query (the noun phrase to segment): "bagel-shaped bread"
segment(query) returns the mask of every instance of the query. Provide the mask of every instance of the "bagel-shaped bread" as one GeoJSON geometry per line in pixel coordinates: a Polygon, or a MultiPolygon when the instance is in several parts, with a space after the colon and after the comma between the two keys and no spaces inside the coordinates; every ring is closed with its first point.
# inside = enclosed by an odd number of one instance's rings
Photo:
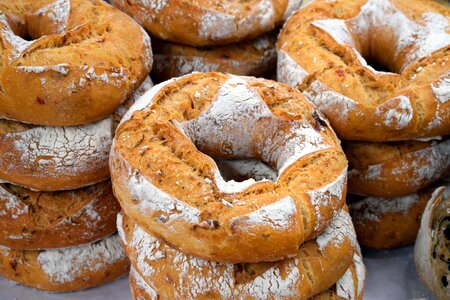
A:
{"type": "Polygon", "coordinates": [[[37,126],[6,120],[0,120],[0,180],[40,191],[54,191],[75,189],[91,185],[109,178],[109,154],[115,129],[127,109],[141,96],[154,85],[148,77],[141,85],[131,98],[118,108],[112,116],[92,124],[70,127],[37,126]]]}
{"type": "Polygon", "coordinates": [[[115,221],[116,215],[120,210],[119,204],[112,193],[111,182],[108,180],[92,186],[76,190],[59,192],[36,192],[8,184],[0,184],[0,245],[15,249],[33,250],[37,249],[60,248],[74,246],[91,242],[98,240],[116,231],[115,221]]]}
{"type": "Polygon", "coordinates": [[[356,238],[350,216],[345,210],[341,210],[335,217],[329,227],[315,240],[310,241],[298,248],[296,255],[289,259],[275,262],[226,264],[208,261],[190,256],[171,247],[162,241],[148,234],[128,217],[122,214],[118,215],[118,231],[125,251],[129,257],[132,265],[145,281],[163,299],[260,299],[265,298],[270,299],[283,296],[283,299],[307,299],[328,289],[339,280],[351,264],[356,246],[356,238]]]}
{"type": "Polygon", "coordinates": [[[383,143],[349,142],[344,144],[344,151],[349,162],[348,183],[348,189],[349,193],[368,196],[381,197],[393,197],[404,196],[418,191],[443,178],[450,170],[450,139],[446,138],[438,141],[414,141],[383,143]]]}
{"type": "Polygon", "coordinates": [[[243,42],[229,45],[203,48],[187,46],[159,40],[152,40],[152,45],[154,53],[154,65],[152,71],[152,78],[159,82],[184,75],[193,72],[219,72],[251,76],[262,77],[270,75],[276,71],[276,54],[275,45],[277,32],[272,32],[253,40],[243,42]]]}
{"type": "Polygon", "coordinates": [[[277,74],[278,80],[297,88],[316,104],[329,120],[339,136],[346,140],[373,141],[393,141],[447,135],[450,131],[450,61],[450,34],[449,30],[450,10],[432,1],[426,0],[407,1],[401,0],[338,0],[334,1],[316,0],[299,10],[289,18],[280,34],[277,44],[278,60],[277,74]],[[374,62],[383,66],[392,72],[383,72],[373,69],[367,62],[374,62]]]}
{"type": "MultiPolygon", "coordinates": [[[[391,249],[414,244],[419,230],[421,218],[428,201],[436,187],[434,186],[409,195],[391,198],[369,197],[361,199],[350,204],[349,205],[350,210],[359,242],[362,246],[375,249],[391,249]]],[[[448,182],[443,182],[448,185],[448,182]]]]}
{"type": "Polygon", "coordinates": [[[434,295],[439,300],[450,299],[450,210],[450,189],[441,187],[434,192],[425,209],[422,219],[414,250],[414,255],[416,267],[420,278],[425,285],[434,295]]]}
{"type": "Polygon", "coordinates": [[[194,1],[188,0],[163,0],[159,1],[119,0],[110,0],[111,4],[126,12],[141,23],[144,28],[153,36],[157,38],[191,46],[213,46],[233,43],[254,38],[272,30],[301,5],[302,0],[251,0],[247,1],[205,0],[194,1]]]}
{"type": "Polygon", "coordinates": [[[82,125],[100,120],[112,114],[122,102],[128,99],[150,72],[152,61],[152,54],[149,36],[137,23],[124,13],[99,0],[46,0],[42,1],[26,0],[20,1],[0,0],[0,39],[2,43],[0,54],[3,59],[0,81],[0,117],[39,125],[62,126],[82,125]]]}
{"type": "Polygon", "coordinates": [[[296,255],[299,245],[317,236],[326,228],[345,202],[347,162],[339,141],[325,119],[301,94],[288,86],[269,80],[212,73],[204,74],[196,73],[157,85],[138,100],[125,116],[117,130],[110,157],[111,172],[114,192],[125,212],[147,231],[165,240],[174,247],[188,254],[210,260],[230,263],[272,261],[296,255]],[[241,182],[225,181],[212,157],[217,159],[226,158],[251,158],[262,161],[276,169],[278,176],[276,181],[250,179],[241,182]]]}
{"type": "Polygon", "coordinates": [[[15,250],[0,246],[0,275],[20,284],[41,290],[53,292],[66,292],[86,289],[112,281],[126,274],[129,269],[129,261],[122,249],[116,233],[99,241],[92,243],[69,248],[40,250],[15,250]]]}

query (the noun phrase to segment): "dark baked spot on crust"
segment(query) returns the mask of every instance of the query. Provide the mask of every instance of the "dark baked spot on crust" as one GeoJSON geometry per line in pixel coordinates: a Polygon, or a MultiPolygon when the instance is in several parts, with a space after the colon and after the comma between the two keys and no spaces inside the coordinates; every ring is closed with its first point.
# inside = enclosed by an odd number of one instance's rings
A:
{"type": "Polygon", "coordinates": [[[36,97],[36,102],[42,105],[46,104],[45,100],[39,97],[36,97]]]}

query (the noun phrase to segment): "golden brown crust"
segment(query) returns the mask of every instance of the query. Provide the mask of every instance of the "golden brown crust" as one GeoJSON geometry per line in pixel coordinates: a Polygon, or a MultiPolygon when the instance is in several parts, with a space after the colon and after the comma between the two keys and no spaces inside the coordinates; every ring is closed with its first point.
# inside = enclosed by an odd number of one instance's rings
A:
{"type": "Polygon", "coordinates": [[[421,218],[426,205],[436,187],[432,186],[416,193],[401,197],[389,198],[380,198],[370,197],[354,202],[349,205],[350,210],[359,242],[362,246],[375,249],[387,249],[396,248],[413,244],[415,242],[420,225],[421,218]]]}
{"type": "Polygon", "coordinates": [[[260,77],[265,77],[273,73],[276,68],[276,54],[275,45],[277,32],[271,32],[255,39],[234,44],[214,47],[194,47],[177,44],[159,40],[152,40],[152,45],[154,53],[154,66],[152,70],[152,78],[159,82],[184,75],[193,72],[219,72],[260,77]]]}
{"type": "Polygon", "coordinates": [[[273,299],[283,294],[283,299],[306,299],[328,289],[341,278],[352,262],[354,252],[356,247],[350,218],[343,209],[343,215],[337,216],[330,227],[330,231],[321,236],[315,241],[311,241],[301,246],[296,255],[292,258],[276,262],[266,262],[255,264],[242,264],[234,265],[211,262],[189,256],[172,248],[163,242],[144,232],[132,219],[122,215],[118,216],[119,235],[132,265],[145,281],[158,295],[162,299],[259,299],[264,298],[273,299]]]}
{"type": "Polygon", "coordinates": [[[110,157],[114,192],[125,212],[149,232],[168,241],[175,247],[192,255],[216,261],[231,262],[251,262],[277,260],[296,253],[298,245],[315,237],[323,231],[342,206],[345,198],[347,162],[337,139],[327,123],[307,100],[292,88],[272,81],[213,73],[203,74],[196,73],[155,87],[139,105],[141,109],[151,102],[149,109],[138,110],[119,126],[110,157]],[[224,182],[212,158],[233,158],[252,157],[266,162],[280,171],[277,181],[230,183],[224,182]],[[216,114],[215,107],[228,107],[216,114]],[[210,120],[213,123],[203,124],[203,120],[210,120]]]}
{"type": "Polygon", "coordinates": [[[98,240],[116,231],[115,221],[116,214],[120,211],[120,207],[112,192],[110,180],[108,180],[93,186],[72,191],[56,192],[36,192],[4,183],[0,188],[0,244],[14,249],[35,249],[58,248],[74,246],[98,240]]]}
{"type": "Polygon", "coordinates": [[[327,116],[340,137],[347,140],[380,141],[391,141],[445,135],[450,132],[449,96],[448,91],[450,47],[450,37],[447,24],[450,19],[450,10],[432,1],[424,0],[411,1],[393,0],[377,0],[335,1],[317,0],[296,12],[285,25],[279,37],[277,48],[279,56],[278,79],[298,88],[320,107],[323,113],[327,116]],[[365,60],[360,60],[361,56],[379,62],[395,73],[379,73],[367,66],[365,60]]]}
{"type": "Polygon", "coordinates": [[[418,191],[443,178],[450,170],[450,140],[447,138],[437,141],[430,141],[426,142],[414,141],[383,143],[347,142],[344,145],[344,150],[349,161],[348,184],[349,193],[368,196],[383,197],[393,197],[404,196],[418,191]]]}
{"type": "Polygon", "coordinates": [[[23,26],[14,32],[35,39],[29,42],[14,34],[5,18],[1,19],[0,26],[3,30],[0,36],[3,46],[0,54],[4,58],[1,66],[0,89],[0,117],[41,125],[66,126],[85,124],[102,119],[113,113],[118,106],[131,96],[150,71],[152,60],[149,36],[129,16],[99,0],[63,0],[41,1],[26,0],[18,2],[3,0],[0,3],[0,11],[9,16],[8,20],[18,19],[17,26],[23,26]],[[14,18],[10,17],[12,11],[14,18]]]}
{"type": "Polygon", "coordinates": [[[27,286],[46,291],[55,292],[67,292],[90,288],[99,285],[112,281],[126,274],[129,269],[129,262],[122,250],[116,234],[97,242],[70,248],[27,251],[14,250],[0,246],[0,274],[8,279],[27,286]]]}
{"type": "Polygon", "coordinates": [[[137,19],[151,35],[161,39],[192,46],[209,46],[229,44],[254,38],[272,30],[284,20],[285,16],[301,5],[302,1],[274,0],[255,0],[235,2],[220,0],[171,0],[146,2],[142,1],[111,0],[112,4],[137,19]]]}

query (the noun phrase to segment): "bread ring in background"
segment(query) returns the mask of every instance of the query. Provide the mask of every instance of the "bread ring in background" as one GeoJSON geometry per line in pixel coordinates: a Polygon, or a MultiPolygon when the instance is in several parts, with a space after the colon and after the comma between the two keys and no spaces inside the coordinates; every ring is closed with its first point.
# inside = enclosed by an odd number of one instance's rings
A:
{"type": "Polygon", "coordinates": [[[92,243],[69,248],[40,250],[31,250],[27,251],[15,250],[0,246],[0,274],[6,278],[23,285],[41,290],[52,292],[64,292],[75,291],[89,288],[109,282],[125,275],[129,269],[129,262],[120,244],[116,233],[99,241],[92,243]]]}
{"type": "Polygon", "coordinates": [[[385,143],[345,142],[343,147],[349,161],[348,184],[349,193],[368,196],[383,197],[393,197],[404,196],[418,191],[427,187],[434,182],[441,179],[450,172],[450,139],[444,138],[440,140],[421,142],[423,141],[412,141],[385,143]]]}
{"type": "Polygon", "coordinates": [[[208,261],[190,256],[172,248],[162,241],[148,234],[128,217],[124,215],[118,214],[118,230],[125,251],[129,257],[132,265],[148,285],[163,299],[249,299],[276,298],[282,295],[284,299],[307,299],[333,286],[350,266],[357,246],[353,227],[350,216],[343,208],[335,217],[329,227],[315,240],[310,241],[301,246],[297,252],[292,258],[274,262],[230,264],[226,264],[208,261]]]}
{"type": "Polygon", "coordinates": [[[438,300],[450,299],[450,268],[449,270],[450,261],[450,189],[441,187],[434,192],[425,209],[422,219],[414,250],[414,257],[417,271],[422,281],[438,300]]]}
{"type": "Polygon", "coordinates": [[[138,24],[125,14],[100,0],[50,0],[38,1],[28,0],[20,1],[0,0],[0,40],[3,46],[0,52],[4,60],[0,77],[0,117],[39,125],[62,126],[82,125],[100,120],[112,114],[118,106],[128,99],[150,72],[152,61],[152,54],[149,36],[138,24]],[[31,39],[27,41],[23,37],[31,39]]]}
{"type": "Polygon", "coordinates": [[[273,81],[215,73],[195,73],[157,85],[137,101],[123,119],[117,130],[110,158],[111,172],[114,192],[125,212],[147,231],[165,240],[174,247],[188,254],[214,261],[237,263],[279,260],[295,254],[302,243],[316,237],[326,228],[345,202],[347,161],[338,140],[327,122],[301,94],[288,86],[273,81]],[[242,182],[224,181],[213,158],[251,158],[265,162],[277,170],[278,178],[273,182],[268,180],[258,181],[251,179],[242,182]]]}
{"type": "MultiPolygon", "coordinates": [[[[421,218],[426,205],[436,187],[434,186],[406,196],[390,198],[386,198],[368,197],[349,204],[350,211],[353,220],[359,243],[365,247],[377,249],[391,249],[413,244],[415,242],[420,225],[421,218]]],[[[450,184],[444,181],[443,183],[450,184]]]]}
{"type": "Polygon", "coordinates": [[[193,72],[210,72],[214,71],[219,72],[260,77],[264,77],[272,75],[276,70],[276,54],[275,45],[277,32],[271,32],[255,39],[234,44],[214,47],[192,47],[159,40],[152,40],[152,45],[154,53],[154,65],[152,71],[152,78],[159,82],[184,75],[193,72]]]}
{"type": "Polygon", "coordinates": [[[338,0],[334,1],[316,0],[293,14],[286,23],[280,34],[277,44],[278,58],[278,80],[297,88],[316,104],[330,121],[340,138],[348,140],[370,141],[374,142],[404,140],[426,137],[442,136],[450,134],[450,94],[449,90],[450,74],[449,68],[450,48],[450,9],[428,0],[405,1],[401,0],[338,0]],[[383,65],[379,70],[373,69],[368,63],[383,65]],[[386,69],[391,72],[378,71],[386,69]]]}
{"type": "Polygon", "coordinates": [[[211,1],[169,0],[147,1],[131,0],[110,0],[111,4],[124,11],[140,22],[145,29],[153,36],[157,38],[191,46],[213,46],[234,43],[254,38],[272,30],[279,25],[294,11],[301,6],[302,0],[261,0],[235,1],[215,0],[211,1]]]}
{"type": "Polygon", "coordinates": [[[0,180],[40,191],[48,191],[71,190],[91,185],[109,178],[109,154],[115,129],[127,109],[143,94],[153,86],[151,79],[147,78],[133,95],[122,105],[118,108],[112,116],[92,124],[70,127],[35,126],[7,120],[0,120],[0,180]]]}
{"type": "Polygon", "coordinates": [[[116,214],[120,211],[120,207],[112,192],[111,184],[108,180],[92,186],[76,190],[60,192],[35,192],[15,186],[7,184],[0,185],[0,245],[15,249],[21,249],[28,250],[69,247],[96,241],[115,232],[116,228],[115,224],[116,214]]]}

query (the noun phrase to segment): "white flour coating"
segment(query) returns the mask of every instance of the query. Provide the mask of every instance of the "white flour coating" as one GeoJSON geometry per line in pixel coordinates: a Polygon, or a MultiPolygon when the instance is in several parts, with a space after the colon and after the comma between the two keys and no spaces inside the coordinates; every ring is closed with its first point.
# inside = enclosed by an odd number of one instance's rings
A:
{"type": "Polygon", "coordinates": [[[305,5],[306,5],[307,0],[288,0],[288,3],[285,11],[284,18],[286,20],[297,10],[301,7],[305,5]]]}
{"type": "Polygon", "coordinates": [[[271,227],[272,230],[289,230],[290,228],[294,228],[297,218],[298,212],[295,204],[290,196],[288,196],[274,203],[265,206],[255,211],[240,217],[233,218],[231,221],[232,223],[236,220],[238,220],[239,227],[246,229],[250,229],[253,227],[258,227],[267,225],[271,227]]]}
{"type": "Polygon", "coordinates": [[[275,10],[273,6],[272,0],[260,0],[259,4],[255,4],[254,10],[250,12],[250,15],[240,20],[235,17],[240,13],[237,11],[235,16],[225,5],[223,11],[206,11],[201,17],[199,28],[199,36],[208,39],[217,40],[226,39],[236,35],[240,36],[249,34],[253,32],[255,28],[261,28],[266,32],[271,30],[275,22],[275,10]]]}
{"type": "Polygon", "coordinates": [[[432,90],[436,96],[437,99],[442,103],[444,103],[450,100],[450,72],[448,72],[441,76],[436,82],[431,85],[432,90]]]}
{"type": "Polygon", "coordinates": [[[382,217],[387,214],[392,213],[402,213],[405,215],[407,215],[410,209],[420,200],[418,194],[414,193],[406,196],[400,197],[389,198],[373,197],[367,197],[360,201],[350,204],[349,207],[354,213],[353,214],[354,222],[360,224],[365,224],[367,221],[380,222],[382,217]]]}
{"type": "Polygon", "coordinates": [[[363,293],[364,288],[366,279],[366,272],[367,272],[366,268],[364,264],[363,258],[361,254],[361,250],[359,245],[358,243],[353,259],[353,263],[354,261],[356,271],[357,279],[357,287],[358,295],[362,295],[363,293]]]}
{"type": "Polygon", "coordinates": [[[54,71],[63,75],[67,75],[69,72],[68,67],[70,66],[67,64],[57,64],[59,65],[49,66],[20,66],[16,67],[17,69],[27,73],[34,73],[39,74],[50,70],[54,71]]]}
{"type": "MultiPolygon", "coordinates": [[[[142,277],[141,277],[133,266],[131,266],[129,275],[130,277],[135,283],[138,287],[144,290],[146,294],[151,298],[149,299],[158,299],[158,295],[156,291],[147,284],[142,277]]],[[[136,298],[136,295],[133,295],[134,298],[138,300],[143,300],[145,299],[136,298]]]]}
{"type": "Polygon", "coordinates": [[[110,265],[126,258],[118,239],[118,235],[112,235],[98,242],[70,248],[54,249],[45,250],[41,251],[37,258],[41,268],[52,282],[63,284],[68,282],[72,282],[83,279],[83,273],[87,271],[93,272],[103,270],[107,270],[110,265]]]}
{"type": "Polygon", "coordinates": [[[7,29],[9,30],[1,29],[0,33],[4,39],[6,41],[11,45],[12,49],[8,57],[8,62],[11,64],[21,56],[25,50],[27,50],[29,46],[34,42],[30,41],[27,41],[24,39],[16,35],[12,32],[12,30],[7,29]]]}
{"type": "Polygon", "coordinates": [[[153,59],[153,55],[151,43],[151,39],[148,33],[143,28],[139,26],[139,28],[141,31],[143,39],[143,45],[145,49],[144,62],[145,65],[147,70],[150,71],[152,68],[153,59]]]}
{"type": "Polygon", "coordinates": [[[322,234],[317,237],[316,242],[320,250],[324,249],[331,244],[337,247],[343,243],[347,239],[356,247],[357,244],[356,235],[350,215],[346,211],[342,210],[335,214],[333,221],[325,230],[322,234]]]}
{"type": "Polygon", "coordinates": [[[336,117],[341,119],[343,121],[348,121],[348,114],[357,110],[358,103],[351,99],[345,96],[338,93],[319,81],[314,81],[310,86],[310,91],[304,91],[303,94],[306,97],[318,107],[324,114],[329,115],[335,115],[335,112],[340,112],[336,117]]]}
{"type": "Polygon", "coordinates": [[[344,299],[349,300],[356,300],[362,295],[365,282],[366,273],[366,269],[361,256],[359,248],[359,245],[357,245],[357,249],[354,254],[352,263],[355,269],[356,283],[353,277],[353,273],[351,269],[348,269],[342,277],[336,284],[336,292],[338,296],[344,299]]]}
{"type": "Polygon", "coordinates": [[[32,164],[36,168],[43,171],[50,167],[57,174],[76,174],[81,171],[91,169],[91,164],[93,160],[99,160],[106,161],[107,159],[112,140],[112,116],[101,121],[88,125],[72,127],[61,127],[39,126],[22,132],[6,134],[5,138],[10,138],[14,139],[14,146],[21,154],[21,163],[25,165],[32,164]]]}
{"type": "Polygon", "coordinates": [[[12,30],[10,26],[7,18],[5,14],[1,12],[0,13],[0,21],[1,25],[3,25],[2,29],[4,29],[8,31],[12,31],[12,30]]]}
{"type": "Polygon", "coordinates": [[[69,18],[71,5],[70,4],[70,0],[57,0],[45,6],[35,12],[34,15],[45,16],[49,18],[56,24],[57,28],[56,33],[61,33],[67,28],[69,18]]]}
{"type": "Polygon", "coordinates": [[[347,175],[347,171],[345,168],[344,170],[336,180],[318,189],[311,191],[307,193],[309,195],[311,203],[314,209],[316,216],[316,222],[314,228],[316,230],[318,230],[322,222],[322,217],[320,211],[322,207],[330,207],[334,203],[339,204],[342,202],[343,194],[346,184],[347,175]],[[333,197],[339,199],[338,201],[333,201],[333,197]]]}
{"type": "Polygon", "coordinates": [[[410,101],[409,97],[402,95],[391,99],[379,106],[375,112],[375,114],[383,118],[383,124],[388,127],[398,129],[398,130],[403,129],[409,125],[414,116],[414,111],[410,101]],[[392,108],[385,109],[386,104],[392,107],[392,108]]]}
{"type": "Polygon", "coordinates": [[[229,194],[238,193],[243,191],[249,187],[252,186],[258,182],[266,182],[269,180],[263,179],[257,182],[255,179],[251,178],[247,179],[243,181],[237,181],[233,180],[225,181],[222,176],[220,172],[217,170],[214,174],[214,178],[217,186],[222,193],[229,194]]]}
{"type": "Polygon", "coordinates": [[[20,216],[28,214],[29,210],[27,205],[26,205],[16,196],[7,190],[2,186],[0,186],[0,209],[0,217],[7,216],[13,219],[18,219],[20,216]]]}
{"type": "Polygon", "coordinates": [[[257,160],[245,159],[231,159],[227,160],[220,160],[216,161],[217,164],[224,178],[232,178],[238,176],[246,177],[255,179],[257,181],[268,180],[274,182],[276,181],[278,176],[277,171],[272,168],[268,165],[262,162],[257,160]]]}
{"type": "Polygon", "coordinates": [[[170,0],[136,0],[135,2],[144,6],[145,7],[149,8],[157,13],[158,13],[163,9],[164,9],[170,0]]]}
{"type": "Polygon", "coordinates": [[[305,78],[310,74],[305,70],[293,59],[283,50],[278,50],[277,67],[277,80],[284,83],[289,85],[294,88],[297,88],[298,85],[302,83],[305,78]]]}

